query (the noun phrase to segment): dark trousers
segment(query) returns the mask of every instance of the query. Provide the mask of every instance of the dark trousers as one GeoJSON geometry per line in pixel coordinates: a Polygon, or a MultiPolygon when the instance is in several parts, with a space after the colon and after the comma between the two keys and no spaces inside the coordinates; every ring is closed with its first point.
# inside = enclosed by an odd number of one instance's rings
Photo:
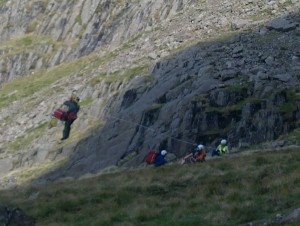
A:
{"type": "Polygon", "coordinates": [[[213,150],[211,155],[212,157],[215,156],[220,156],[220,154],[218,150],[213,150]]]}
{"type": "Polygon", "coordinates": [[[74,121],[75,120],[68,120],[66,121],[65,121],[63,133],[63,135],[62,139],[67,139],[69,136],[71,128],[71,126],[74,121]]]}

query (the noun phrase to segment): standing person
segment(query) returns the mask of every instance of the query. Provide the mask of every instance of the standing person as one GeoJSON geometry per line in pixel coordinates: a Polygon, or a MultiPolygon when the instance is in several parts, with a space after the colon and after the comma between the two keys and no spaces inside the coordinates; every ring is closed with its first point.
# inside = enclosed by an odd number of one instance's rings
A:
{"type": "Polygon", "coordinates": [[[216,155],[219,156],[220,156],[226,153],[230,153],[229,152],[227,144],[227,141],[224,139],[222,139],[220,143],[216,149],[217,150],[213,150],[212,153],[211,157],[212,155],[212,157],[216,155]]]}
{"type": "Polygon", "coordinates": [[[66,108],[66,114],[64,119],[65,119],[63,134],[61,140],[64,140],[68,138],[70,133],[72,123],[77,119],[77,114],[80,109],[79,103],[80,99],[80,98],[74,95],[72,95],[71,98],[63,103],[63,107],[66,108]]]}
{"type": "Polygon", "coordinates": [[[161,166],[167,163],[166,159],[165,161],[165,156],[167,155],[167,151],[166,150],[162,150],[156,157],[154,161],[154,166],[156,167],[161,166]]]}

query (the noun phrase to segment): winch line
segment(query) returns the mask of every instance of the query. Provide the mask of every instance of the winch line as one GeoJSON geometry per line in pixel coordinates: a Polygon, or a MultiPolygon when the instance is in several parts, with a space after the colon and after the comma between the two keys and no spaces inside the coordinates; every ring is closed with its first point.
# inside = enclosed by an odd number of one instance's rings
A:
{"type": "MultiPolygon", "coordinates": [[[[156,132],[155,130],[147,126],[143,125],[142,124],[127,120],[113,116],[107,116],[105,117],[111,118],[113,119],[122,121],[130,124],[134,124],[139,126],[140,127],[150,130],[154,132],[156,132]]],[[[184,143],[189,144],[194,146],[198,144],[193,143],[180,139],[167,135],[164,135],[164,136],[177,141],[184,143]]]]}

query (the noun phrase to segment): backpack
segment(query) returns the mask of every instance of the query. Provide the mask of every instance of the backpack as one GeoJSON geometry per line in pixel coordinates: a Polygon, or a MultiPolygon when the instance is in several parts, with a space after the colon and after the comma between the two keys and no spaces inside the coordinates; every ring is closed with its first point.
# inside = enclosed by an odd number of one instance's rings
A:
{"type": "Polygon", "coordinates": [[[153,164],[157,155],[158,154],[154,151],[151,151],[146,155],[145,160],[148,164],[153,164]]]}

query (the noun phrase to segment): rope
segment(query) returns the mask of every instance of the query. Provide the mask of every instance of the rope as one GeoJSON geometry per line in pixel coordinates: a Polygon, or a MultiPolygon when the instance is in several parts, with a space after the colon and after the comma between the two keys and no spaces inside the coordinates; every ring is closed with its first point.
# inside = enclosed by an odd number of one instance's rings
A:
{"type": "MultiPolygon", "coordinates": [[[[154,132],[155,132],[155,130],[147,126],[143,125],[142,124],[127,120],[117,117],[109,115],[105,116],[108,118],[113,118],[111,119],[122,121],[130,124],[134,124],[138,126],[154,132]]],[[[164,136],[177,141],[180,142],[194,146],[198,144],[194,143],[193,143],[180,139],[174,137],[169,135],[164,135],[164,136]]],[[[93,118],[97,120],[98,120],[100,119],[92,115],[88,114],[86,114],[88,117],[93,118]]]]}
{"type": "MultiPolygon", "coordinates": [[[[131,121],[130,121],[120,118],[113,116],[108,116],[106,117],[111,118],[117,120],[118,120],[129,123],[129,124],[133,124],[138,125],[138,126],[149,130],[155,132],[155,130],[147,126],[143,125],[142,124],[131,121]]],[[[184,143],[189,144],[194,146],[197,144],[193,143],[180,139],[167,135],[164,135],[167,137],[174,140],[184,143]]]]}

